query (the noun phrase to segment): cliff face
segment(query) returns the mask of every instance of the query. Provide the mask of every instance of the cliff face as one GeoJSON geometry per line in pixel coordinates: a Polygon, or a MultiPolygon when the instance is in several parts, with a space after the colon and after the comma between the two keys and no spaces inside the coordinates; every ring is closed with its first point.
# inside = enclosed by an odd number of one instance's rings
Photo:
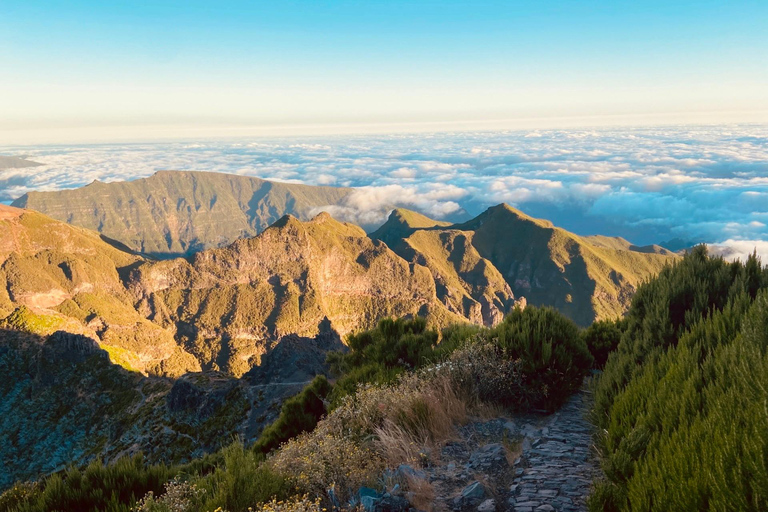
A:
{"type": "Polygon", "coordinates": [[[328,187],[318,187],[267,181],[256,178],[209,172],[160,171],[149,178],[126,182],[105,183],[95,182],[82,188],[52,192],[31,192],[14,201],[13,206],[37,210],[55,219],[99,232],[128,246],[132,250],[159,257],[185,256],[204,249],[224,246],[240,238],[254,236],[287,213],[306,221],[316,208],[337,204],[350,193],[351,189],[328,187]]]}
{"type": "Polygon", "coordinates": [[[204,368],[217,368],[239,375],[258,363],[260,355],[269,348],[271,341],[290,333],[306,336],[316,336],[321,322],[327,319],[336,331],[343,336],[353,331],[372,327],[380,318],[421,314],[435,325],[443,325],[448,321],[462,321],[463,317],[450,312],[437,297],[435,282],[426,267],[405,261],[381,242],[372,240],[358,227],[341,223],[324,213],[305,223],[287,215],[257,237],[238,241],[226,248],[200,252],[188,261],[180,259],[146,264],[136,269],[129,279],[130,290],[138,300],[142,312],[157,324],[177,327],[177,337],[184,347],[196,356],[204,368]]]}

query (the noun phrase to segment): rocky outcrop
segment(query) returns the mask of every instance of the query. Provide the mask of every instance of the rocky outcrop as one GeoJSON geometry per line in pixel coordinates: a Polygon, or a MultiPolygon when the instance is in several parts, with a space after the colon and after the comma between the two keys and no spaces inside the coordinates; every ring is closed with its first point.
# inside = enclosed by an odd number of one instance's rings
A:
{"type": "Polygon", "coordinates": [[[435,281],[426,267],[407,262],[380,241],[369,239],[360,227],[336,221],[324,212],[306,223],[287,215],[257,237],[238,241],[226,248],[200,252],[189,260],[180,259],[146,264],[133,271],[128,280],[130,289],[145,314],[156,323],[176,329],[178,342],[197,358],[205,369],[218,369],[240,376],[257,364],[261,355],[275,341],[290,334],[306,337],[316,337],[324,320],[342,337],[356,330],[371,328],[383,317],[424,316],[435,326],[464,321],[464,317],[447,309],[437,296],[435,281]]]}

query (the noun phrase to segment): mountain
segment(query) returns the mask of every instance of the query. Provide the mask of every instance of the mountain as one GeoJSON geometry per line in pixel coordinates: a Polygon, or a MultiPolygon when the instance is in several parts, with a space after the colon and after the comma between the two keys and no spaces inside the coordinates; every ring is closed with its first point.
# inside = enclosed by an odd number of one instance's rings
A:
{"type": "MultiPolygon", "coordinates": [[[[532,218],[505,204],[490,208],[469,222],[449,226],[432,221],[412,212],[395,210],[385,224],[370,236],[384,241],[406,260],[427,266],[444,288],[439,291],[442,301],[456,305],[473,301],[480,303],[484,321],[502,311],[509,297],[524,297],[529,304],[553,306],[580,324],[587,325],[596,319],[619,317],[625,310],[637,286],[647,278],[656,274],[668,263],[676,259],[676,255],[658,246],[637,247],[623,239],[599,236],[581,237],[552,225],[549,221],[532,218]]],[[[465,308],[463,316],[470,318],[469,310],[465,308]]]]}
{"type": "Polygon", "coordinates": [[[35,167],[43,165],[42,164],[19,157],[11,156],[6,156],[0,155],[0,170],[20,168],[35,167]]]}
{"type": "Polygon", "coordinates": [[[345,335],[373,327],[383,317],[423,316],[435,328],[468,321],[493,327],[513,308],[527,303],[552,305],[580,323],[620,315],[638,283],[678,257],[656,246],[639,248],[620,238],[579,237],[502,204],[461,225],[440,222],[406,210],[394,210],[385,224],[369,237],[361,228],[320,213],[307,222],[287,214],[254,237],[238,239],[225,247],[203,250],[185,258],[150,260],[97,232],[67,224],[31,210],[0,206],[0,373],[0,437],[1,489],[17,478],[30,478],[99,457],[108,460],[142,450],[151,461],[187,460],[222,446],[234,432],[251,442],[277,416],[282,400],[298,392],[316,373],[327,373],[326,353],[342,348],[345,335]]]}
{"type": "Polygon", "coordinates": [[[97,231],[128,246],[131,250],[158,257],[188,255],[201,250],[224,246],[238,239],[256,235],[287,213],[307,221],[320,207],[339,204],[353,189],[279,183],[250,177],[210,172],[161,171],[148,178],[122,182],[104,183],[96,181],[82,188],[50,192],[30,192],[13,202],[12,206],[36,210],[58,220],[97,231]]]}
{"type": "Polygon", "coordinates": [[[57,221],[36,212],[0,205],[0,284],[0,319],[0,327],[19,329],[38,335],[48,335],[60,329],[94,338],[117,360],[127,367],[151,373],[177,375],[200,368],[194,358],[178,347],[171,332],[141,316],[133,306],[134,300],[123,285],[120,275],[143,263],[143,259],[125,250],[97,233],[57,221]]]}
{"type": "Polygon", "coordinates": [[[381,318],[421,314],[436,326],[465,321],[464,317],[451,311],[438,298],[434,279],[426,267],[405,261],[382,242],[369,238],[362,229],[351,224],[338,222],[325,212],[306,223],[291,216],[284,217],[256,237],[236,241],[228,247],[199,252],[189,259],[178,259],[148,263],[135,269],[128,278],[129,288],[138,301],[140,312],[158,324],[177,329],[177,339],[184,348],[195,355],[204,368],[220,369],[238,375],[255,365],[274,340],[291,333],[306,336],[316,335],[322,322],[329,320],[334,330],[343,336],[356,330],[370,328],[381,318]]]}

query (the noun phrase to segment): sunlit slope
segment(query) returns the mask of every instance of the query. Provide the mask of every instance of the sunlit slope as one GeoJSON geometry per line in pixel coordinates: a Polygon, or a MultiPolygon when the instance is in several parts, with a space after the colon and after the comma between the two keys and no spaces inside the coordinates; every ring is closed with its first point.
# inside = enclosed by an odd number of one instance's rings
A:
{"type": "Polygon", "coordinates": [[[418,261],[430,268],[438,281],[447,282],[452,290],[463,289],[476,301],[481,302],[472,292],[473,287],[481,284],[485,297],[495,296],[502,305],[514,299],[525,298],[528,304],[553,306],[582,325],[587,325],[595,319],[617,317],[627,309],[631,295],[639,283],[660,271],[666,263],[677,258],[673,253],[657,247],[635,247],[624,239],[605,237],[581,237],[552,225],[549,221],[533,218],[503,203],[490,209],[466,223],[447,226],[418,219],[418,224],[408,222],[409,212],[394,212],[389,222],[372,235],[386,241],[397,252],[410,261],[418,261]],[[508,290],[498,283],[505,280],[508,290]]]}
{"type": "Polygon", "coordinates": [[[496,325],[515,304],[513,292],[500,273],[491,262],[481,256],[473,246],[472,241],[474,233],[450,228],[450,223],[434,221],[412,211],[398,209],[393,211],[386,223],[370,236],[386,242],[398,254],[408,261],[427,267],[433,275],[438,298],[449,310],[466,318],[474,324],[496,325]]]}
{"type": "Polygon", "coordinates": [[[120,275],[143,262],[140,258],[108,243],[97,233],[63,223],[36,212],[0,205],[0,284],[0,317],[3,327],[44,335],[60,330],[91,336],[133,368],[154,373],[175,374],[200,367],[191,356],[179,350],[171,333],[141,316],[133,307],[133,299],[122,284],[120,275]]]}
{"type": "Polygon", "coordinates": [[[339,222],[324,212],[307,223],[290,216],[285,217],[254,238],[239,240],[227,247],[197,253],[190,261],[178,259],[145,265],[135,271],[131,278],[132,291],[142,300],[144,313],[161,325],[176,325],[184,344],[204,365],[240,374],[256,363],[270,341],[290,332],[309,337],[317,334],[319,324],[328,317],[333,328],[342,335],[373,326],[380,318],[422,314],[435,325],[466,320],[449,312],[437,298],[434,280],[425,267],[408,263],[382,243],[371,239],[357,226],[339,222]]]}
{"type": "Polygon", "coordinates": [[[103,183],[97,181],[82,188],[52,192],[30,192],[14,202],[14,206],[37,210],[56,219],[97,231],[121,242],[136,251],[162,257],[192,253],[204,249],[224,246],[240,238],[255,235],[287,213],[307,221],[319,207],[337,204],[350,193],[351,189],[270,182],[257,178],[211,172],[161,171],[148,178],[123,182],[103,183]]]}

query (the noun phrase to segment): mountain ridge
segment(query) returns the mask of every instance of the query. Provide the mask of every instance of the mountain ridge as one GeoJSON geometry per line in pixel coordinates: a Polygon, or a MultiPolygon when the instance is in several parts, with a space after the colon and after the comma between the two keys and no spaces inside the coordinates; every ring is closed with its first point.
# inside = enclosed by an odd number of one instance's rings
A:
{"type": "Polygon", "coordinates": [[[137,252],[164,258],[188,255],[203,249],[224,246],[239,238],[256,235],[288,212],[306,221],[317,208],[338,203],[351,193],[353,189],[295,184],[264,180],[260,178],[205,171],[158,171],[151,176],[130,181],[105,183],[97,180],[84,187],[52,192],[30,192],[12,202],[12,206],[36,210],[58,220],[97,231],[126,245],[137,252]]]}

